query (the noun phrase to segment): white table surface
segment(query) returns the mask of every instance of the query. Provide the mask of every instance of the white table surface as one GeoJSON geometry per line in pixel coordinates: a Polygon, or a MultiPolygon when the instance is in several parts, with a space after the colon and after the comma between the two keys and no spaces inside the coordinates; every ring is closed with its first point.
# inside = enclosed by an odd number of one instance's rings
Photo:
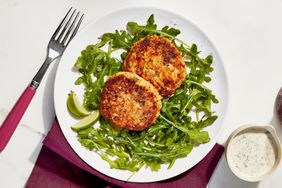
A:
{"type": "MultiPolygon", "coordinates": [[[[229,82],[229,102],[228,111],[224,124],[224,129],[218,141],[223,145],[230,133],[240,125],[252,123],[262,124],[272,124],[275,128],[282,141],[282,127],[278,122],[274,109],[276,95],[282,84],[282,33],[282,0],[238,0],[234,1],[218,0],[209,1],[177,0],[106,0],[102,1],[92,0],[62,0],[58,1],[52,0],[47,1],[39,0],[0,0],[0,83],[1,87],[0,102],[0,123],[2,122],[17,99],[28,84],[41,65],[46,55],[46,47],[50,37],[68,8],[72,6],[84,12],[86,16],[83,22],[84,26],[92,19],[122,8],[137,6],[150,6],[168,9],[186,17],[200,27],[216,46],[224,62],[229,82]]],[[[10,188],[24,187],[35,163],[41,147],[41,142],[48,131],[55,116],[53,100],[53,88],[54,78],[58,62],[54,62],[50,67],[29,107],[5,150],[0,155],[0,187],[10,188]]],[[[209,184],[210,188],[256,188],[282,188],[282,163],[273,174],[261,182],[253,183],[244,182],[232,174],[228,167],[223,156],[209,184]]]]}

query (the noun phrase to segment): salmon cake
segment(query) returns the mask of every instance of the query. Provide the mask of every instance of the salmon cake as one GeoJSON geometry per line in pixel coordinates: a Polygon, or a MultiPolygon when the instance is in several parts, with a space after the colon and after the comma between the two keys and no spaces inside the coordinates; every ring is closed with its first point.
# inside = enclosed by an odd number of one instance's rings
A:
{"type": "Polygon", "coordinates": [[[125,71],[133,72],[153,84],[153,85],[159,92],[162,97],[167,98],[173,94],[177,88],[179,88],[182,83],[185,79],[186,71],[184,60],[181,54],[174,44],[168,39],[160,37],[156,35],[153,35],[149,38],[143,38],[135,43],[131,48],[129,53],[126,58],[122,68],[125,71]]]}
{"type": "Polygon", "coordinates": [[[103,117],[112,125],[116,127],[121,128],[132,130],[139,131],[143,130],[155,122],[159,115],[162,104],[161,101],[162,98],[156,89],[152,84],[141,77],[135,74],[128,72],[118,72],[110,77],[106,82],[103,90],[101,95],[100,104],[100,111],[103,117]]]}

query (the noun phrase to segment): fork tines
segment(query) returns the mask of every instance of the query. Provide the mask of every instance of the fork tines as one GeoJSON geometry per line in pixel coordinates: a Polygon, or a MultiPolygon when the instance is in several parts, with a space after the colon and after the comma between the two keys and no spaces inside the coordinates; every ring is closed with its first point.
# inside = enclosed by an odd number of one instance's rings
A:
{"type": "Polygon", "coordinates": [[[85,14],[81,14],[79,10],[77,13],[77,10],[71,7],[61,22],[59,26],[54,33],[52,37],[55,40],[59,41],[62,45],[67,46],[68,44],[75,35],[83,19],[84,15],[85,14]]]}

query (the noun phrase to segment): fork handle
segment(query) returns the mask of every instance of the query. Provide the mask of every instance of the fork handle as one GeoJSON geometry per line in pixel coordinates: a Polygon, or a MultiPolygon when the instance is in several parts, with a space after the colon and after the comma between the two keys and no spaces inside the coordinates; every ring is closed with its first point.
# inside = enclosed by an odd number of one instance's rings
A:
{"type": "Polygon", "coordinates": [[[14,132],[22,117],[31,101],[33,97],[36,92],[36,88],[32,87],[33,86],[28,86],[22,94],[8,115],[0,128],[0,152],[3,150],[9,141],[14,132]]]}

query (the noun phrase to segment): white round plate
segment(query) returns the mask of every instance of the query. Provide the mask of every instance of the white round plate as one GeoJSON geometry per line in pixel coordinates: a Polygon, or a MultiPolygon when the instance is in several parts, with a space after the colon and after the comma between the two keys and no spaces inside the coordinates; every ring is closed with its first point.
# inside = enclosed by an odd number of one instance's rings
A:
{"type": "Polygon", "coordinates": [[[82,102],[82,98],[84,90],[83,86],[79,86],[73,85],[79,74],[71,69],[82,51],[87,45],[97,43],[99,36],[106,32],[113,32],[117,29],[126,29],[127,22],[134,21],[140,24],[145,24],[150,15],[154,14],[158,28],[168,25],[180,29],[182,33],[177,37],[189,44],[195,43],[202,52],[200,55],[204,57],[209,54],[213,55],[214,61],[213,65],[214,71],[212,74],[212,81],[209,85],[219,100],[221,102],[213,107],[219,118],[213,125],[206,128],[210,135],[211,139],[209,143],[195,147],[187,157],[178,159],[176,161],[172,168],[168,170],[166,165],[162,165],[162,168],[157,172],[153,172],[148,168],[143,168],[129,179],[130,182],[151,182],[163,180],[176,176],[186,171],[196,165],[199,161],[205,157],[215,144],[221,128],[223,124],[223,120],[227,107],[227,81],[223,64],[215,47],[202,31],[187,19],[174,13],[156,8],[139,7],[120,10],[112,13],[92,22],[78,33],[69,45],[61,59],[57,70],[54,89],[54,98],[56,114],[62,131],[67,140],[70,145],[80,158],[86,162],[90,166],[102,173],[113,178],[126,181],[132,173],[128,171],[111,169],[106,161],[102,160],[98,154],[92,152],[81,146],[77,140],[76,133],[71,130],[70,126],[74,124],[77,120],[73,119],[69,114],[67,110],[66,103],[68,93],[72,90],[76,92],[82,102]]]}

